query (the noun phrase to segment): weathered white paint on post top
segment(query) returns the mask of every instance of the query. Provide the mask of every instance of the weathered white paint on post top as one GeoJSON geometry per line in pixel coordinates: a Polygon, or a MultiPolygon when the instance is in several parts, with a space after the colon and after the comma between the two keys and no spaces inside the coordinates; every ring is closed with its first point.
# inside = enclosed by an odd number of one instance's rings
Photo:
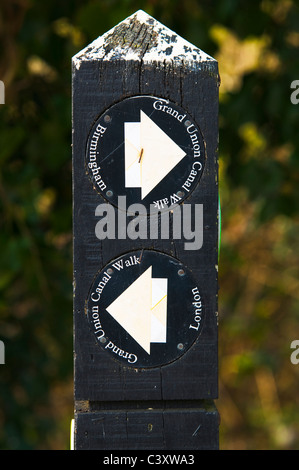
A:
{"type": "Polygon", "coordinates": [[[208,68],[215,65],[216,60],[177,34],[143,11],[139,10],[98,38],[89,45],[73,57],[73,62],[76,68],[79,69],[82,61],[87,61],[92,59],[109,61],[118,60],[128,60],[142,61],[146,64],[151,64],[163,61],[179,66],[183,65],[189,68],[208,68]]]}

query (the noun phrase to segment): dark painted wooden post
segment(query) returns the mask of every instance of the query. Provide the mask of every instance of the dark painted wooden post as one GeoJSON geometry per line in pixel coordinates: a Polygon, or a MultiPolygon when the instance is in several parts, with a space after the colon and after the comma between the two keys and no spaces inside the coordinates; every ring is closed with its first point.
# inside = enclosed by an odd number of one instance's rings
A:
{"type": "Polygon", "coordinates": [[[218,413],[214,403],[218,393],[217,347],[218,239],[218,66],[215,60],[142,11],[138,11],[73,57],[73,188],[74,252],[74,349],[75,449],[218,449],[218,413]]]}

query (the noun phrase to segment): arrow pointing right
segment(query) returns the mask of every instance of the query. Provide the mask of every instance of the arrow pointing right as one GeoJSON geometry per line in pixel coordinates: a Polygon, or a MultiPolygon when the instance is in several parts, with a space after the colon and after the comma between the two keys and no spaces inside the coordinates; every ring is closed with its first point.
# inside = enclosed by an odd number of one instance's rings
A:
{"type": "Polygon", "coordinates": [[[186,154],[164,131],[140,109],[140,122],[131,122],[125,123],[125,187],[141,187],[141,199],[144,199],[169,172],[183,159],[186,154]]]}

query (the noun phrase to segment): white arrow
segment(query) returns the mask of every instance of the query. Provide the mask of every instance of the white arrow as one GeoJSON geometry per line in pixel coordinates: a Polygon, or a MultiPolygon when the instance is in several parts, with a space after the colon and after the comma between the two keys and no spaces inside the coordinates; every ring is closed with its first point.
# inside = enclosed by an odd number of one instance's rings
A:
{"type": "Polygon", "coordinates": [[[150,353],[150,343],[166,343],[167,319],[167,278],[156,278],[152,279],[152,267],[150,267],[138,278],[115,300],[106,308],[109,313],[133,338],[149,355],[150,353]]]}
{"type": "Polygon", "coordinates": [[[127,122],[124,124],[125,136],[125,187],[141,187],[141,199],[148,195],[158,183],[183,159],[186,154],[168,135],[140,109],[140,122],[127,122]]]}

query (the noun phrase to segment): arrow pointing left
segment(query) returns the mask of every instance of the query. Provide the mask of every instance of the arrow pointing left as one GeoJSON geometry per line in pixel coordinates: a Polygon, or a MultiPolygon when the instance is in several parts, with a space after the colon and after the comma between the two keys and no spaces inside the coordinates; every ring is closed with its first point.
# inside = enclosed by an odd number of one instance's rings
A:
{"type": "Polygon", "coordinates": [[[152,265],[141,275],[115,300],[106,308],[109,313],[132,337],[149,355],[150,353],[150,343],[166,343],[167,321],[167,278],[152,278],[152,265]]]}

